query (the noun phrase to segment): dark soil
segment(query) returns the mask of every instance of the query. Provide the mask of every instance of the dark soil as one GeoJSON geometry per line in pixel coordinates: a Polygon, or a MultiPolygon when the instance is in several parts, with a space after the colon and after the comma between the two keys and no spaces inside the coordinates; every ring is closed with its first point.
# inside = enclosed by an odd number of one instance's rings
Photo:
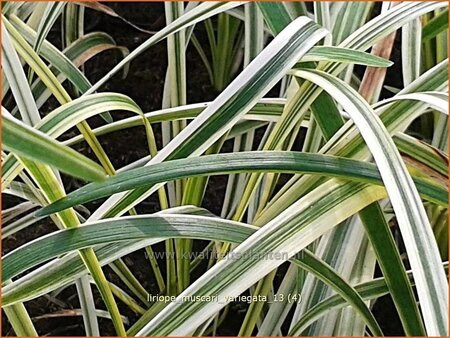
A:
{"type": "MultiPolygon", "coordinates": [[[[130,96],[145,112],[160,109],[162,104],[162,95],[167,63],[166,43],[162,42],[152,47],[134,60],[125,79],[119,73],[103,87],[101,91],[119,92],[130,96]]],[[[42,297],[26,303],[29,314],[35,319],[35,325],[40,335],[61,336],[81,336],[85,334],[81,317],[70,316],[45,319],[45,315],[61,311],[80,308],[75,286],[70,286],[54,297],[42,297]]],[[[138,127],[99,138],[105,150],[117,169],[147,155],[145,134],[143,128],[138,127]]],[[[150,36],[133,28],[119,19],[86,8],[86,32],[100,31],[110,34],[118,44],[133,50],[150,36]]],[[[142,3],[106,3],[120,15],[142,28],[148,30],[159,30],[165,25],[163,4],[158,2],[142,3]]],[[[187,52],[188,103],[203,102],[213,100],[217,94],[209,82],[209,78],[195,49],[189,45],[187,52]]],[[[149,292],[157,293],[156,283],[143,250],[127,255],[124,260],[130,269],[149,292]]],[[[44,220],[23,231],[19,232],[3,241],[2,255],[35,238],[56,230],[55,226],[49,221],[44,220]]],[[[374,310],[386,335],[403,335],[400,323],[389,297],[384,297],[376,303],[374,310]]],[[[107,51],[91,59],[85,66],[85,73],[93,84],[110,70],[119,61],[115,51],[107,51]]],[[[221,176],[211,177],[206,193],[203,206],[215,214],[219,214],[227,179],[221,176]]],[[[224,336],[236,335],[244,318],[248,304],[234,303],[217,334],[224,336]]],[[[140,213],[152,213],[158,211],[159,204],[155,196],[141,203],[137,208],[140,213]]],[[[100,318],[101,335],[114,335],[115,333],[110,320],[100,318]]],[[[104,270],[108,279],[124,289],[128,290],[108,266],[104,270]]],[[[139,317],[125,306],[119,304],[121,312],[133,324],[139,317]]],[[[4,315],[2,315],[2,336],[14,335],[4,315]]],[[[59,24],[50,34],[50,40],[60,47],[60,37],[59,24]]],[[[80,182],[68,177],[63,177],[69,191],[81,186],[80,182]]],[[[96,305],[99,310],[105,308],[97,290],[93,287],[96,305]]],[[[3,201],[3,208],[7,208],[19,202],[15,199],[6,196],[3,201]]],[[[86,144],[80,144],[76,149],[83,153],[94,158],[86,144]]],[[[89,120],[90,127],[97,127],[103,123],[102,118],[96,117],[89,120]]],[[[197,33],[200,41],[207,41],[201,25],[197,25],[197,33]]],[[[127,117],[132,115],[122,112],[111,112],[115,120],[127,117]]],[[[96,201],[85,206],[92,211],[98,207],[102,201],[96,201]]],[[[155,125],[155,132],[158,145],[161,146],[161,132],[155,125]]],[[[50,102],[42,111],[50,111],[57,106],[56,102],[50,102]]],[[[69,138],[79,133],[74,129],[66,133],[62,138],[69,138]]],[[[398,79],[393,75],[390,85],[400,86],[398,79]]],[[[226,144],[223,151],[231,151],[231,144],[226,144]]],[[[155,245],[155,250],[164,250],[164,245],[155,245]]],[[[396,60],[399,60],[397,47],[393,54],[396,60]]],[[[199,241],[196,245],[200,248],[205,244],[199,241]]],[[[162,268],[164,273],[164,264],[160,264],[162,268]]],[[[193,278],[199,277],[194,274],[193,278]]]]}

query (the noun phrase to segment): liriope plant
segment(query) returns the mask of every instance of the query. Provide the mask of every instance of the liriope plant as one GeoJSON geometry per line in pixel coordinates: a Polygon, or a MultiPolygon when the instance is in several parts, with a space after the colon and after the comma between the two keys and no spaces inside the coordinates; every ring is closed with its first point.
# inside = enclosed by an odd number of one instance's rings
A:
{"type": "MultiPolygon", "coordinates": [[[[48,218],[60,229],[17,247],[2,257],[2,308],[16,336],[35,336],[47,334],[36,329],[26,303],[44,295],[53,297],[75,283],[86,336],[104,335],[98,317],[110,319],[118,336],[220,336],[223,326],[240,336],[344,336],[383,335],[387,333],[372,308],[383,295],[391,296],[405,336],[448,336],[448,101],[447,44],[448,10],[446,2],[321,2],[307,3],[297,2],[164,2],[165,26],[132,51],[117,45],[110,36],[103,32],[84,33],[84,3],[48,2],[5,2],[2,7],[2,193],[16,198],[18,204],[2,211],[2,238],[32,230],[40,220],[48,218]],[[167,44],[168,62],[161,109],[144,113],[132,96],[100,90],[118,72],[123,77],[136,57],[159,42],[167,44]],[[135,126],[145,135],[146,143],[133,145],[145,149],[148,155],[117,169],[104,149],[100,136],[117,134],[135,126]],[[213,101],[188,104],[187,49],[191,43],[197,49],[211,83],[219,92],[213,101]],[[91,83],[82,66],[91,58],[108,49],[119,50],[123,58],[96,83],[91,83]],[[127,265],[134,253],[145,254],[150,261],[146,268],[156,281],[155,289],[147,289],[127,265]],[[227,180],[217,214],[204,207],[212,177],[220,175],[227,180]],[[229,324],[235,310],[231,303],[244,295],[251,299],[239,324],[229,324]],[[151,196],[159,202],[159,212],[142,214],[137,206],[151,196]],[[48,34],[59,21],[62,27],[62,51],[51,40],[48,34]],[[71,192],[61,175],[76,177],[82,185],[71,192]],[[72,148],[85,141],[94,156],[88,157],[72,148]],[[398,89],[386,84],[388,76],[400,76],[402,85],[398,89]],[[44,116],[42,109],[53,97],[59,105],[44,116]],[[103,124],[92,129],[87,119],[101,115],[103,124]],[[87,217],[81,210],[103,199],[87,217]],[[400,59],[389,60],[397,43],[401,51],[400,59]],[[96,305],[93,289],[98,289],[104,307],[96,305]],[[388,68],[401,61],[400,74],[392,74],[388,68]],[[126,111],[134,115],[122,119],[115,116],[116,111],[126,111]],[[123,313],[133,311],[138,319],[130,322],[123,313]],[[114,281],[107,279],[106,266],[118,277],[114,281]],[[205,26],[207,39],[196,38],[205,26]],[[75,136],[67,132],[75,127],[80,132],[75,136]]],[[[116,16],[107,6],[90,4],[91,8],[116,16]]]]}

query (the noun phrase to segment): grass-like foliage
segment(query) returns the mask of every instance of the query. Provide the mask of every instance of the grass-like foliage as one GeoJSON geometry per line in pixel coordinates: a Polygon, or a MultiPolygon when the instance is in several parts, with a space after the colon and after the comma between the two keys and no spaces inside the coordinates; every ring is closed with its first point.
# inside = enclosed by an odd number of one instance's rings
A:
{"type": "MultiPolygon", "coordinates": [[[[344,336],[383,335],[383,325],[373,311],[377,299],[389,294],[405,336],[448,336],[448,141],[447,44],[448,10],[445,2],[348,2],[165,2],[165,27],[155,32],[145,31],[149,38],[132,51],[117,45],[109,35],[99,32],[84,34],[85,6],[117,17],[106,5],[58,2],[4,2],[2,10],[2,195],[19,202],[3,211],[2,239],[29,232],[45,219],[60,229],[10,250],[2,259],[2,308],[16,336],[40,336],[27,309],[27,302],[45,295],[53,299],[63,290],[75,283],[79,301],[86,336],[104,335],[98,317],[110,319],[118,336],[218,335],[225,325],[238,336],[344,336]],[[144,112],[130,96],[101,89],[114,76],[124,76],[136,57],[156,44],[167,44],[168,60],[161,111],[144,112]],[[120,132],[132,128],[145,135],[146,143],[129,145],[146,151],[147,155],[118,169],[103,147],[101,135],[114,135],[120,144],[120,132]],[[188,105],[186,50],[190,43],[218,95],[213,101],[188,105]],[[108,48],[119,51],[121,60],[98,81],[92,84],[82,65],[108,48]],[[127,264],[137,253],[148,256],[147,265],[138,267],[154,277],[154,289],[146,289],[127,264]],[[223,195],[214,199],[220,215],[204,208],[213,175],[223,178],[223,195]],[[140,203],[150,198],[159,203],[157,213],[140,212],[140,203]],[[61,24],[62,43],[58,46],[48,38],[50,31],[61,24]],[[236,300],[248,300],[236,325],[236,300]],[[97,115],[102,124],[93,129],[88,121],[97,115]],[[87,153],[75,151],[81,142],[86,142],[87,153]],[[388,77],[396,77],[398,86],[386,85],[388,77]],[[138,315],[133,321],[124,316],[124,310],[138,315]],[[116,275],[113,281],[104,274],[107,267],[116,275]],[[117,111],[128,111],[128,118],[116,118],[117,111]],[[392,57],[392,49],[401,50],[400,56],[392,57]],[[101,302],[94,303],[94,294],[101,295],[101,302]],[[67,185],[77,179],[77,188],[67,185]]],[[[48,320],[59,320],[54,313],[48,320]]]]}

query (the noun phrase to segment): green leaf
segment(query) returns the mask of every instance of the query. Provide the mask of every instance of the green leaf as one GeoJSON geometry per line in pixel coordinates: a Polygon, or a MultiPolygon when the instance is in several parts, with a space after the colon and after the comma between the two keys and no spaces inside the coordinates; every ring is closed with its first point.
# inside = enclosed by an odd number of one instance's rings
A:
{"type": "MultiPolygon", "coordinates": [[[[206,102],[171,108],[145,113],[145,116],[150,123],[154,123],[170,121],[181,119],[190,119],[195,118],[212,102],[206,102]]],[[[248,121],[263,121],[271,122],[276,121],[281,114],[284,106],[284,99],[277,99],[263,98],[254,106],[250,110],[246,115],[244,115],[239,123],[242,123],[248,121]]],[[[129,117],[95,129],[93,131],[96,136],[105,135],[109,133],[126,129],[138,126],[142,124],[141,118],[137,117],[129,117]]],[[[67,145],[72,145],[82,141],[83,140],[82,136],[76,136],[64,142],[67,145]]],[[[239,125],[235,125],[233,128],[239,129],[239,125]]],[[[230,137],[233,132],[230,131],[230,137]]]]}
{"type": "Polygon", "coordinates": [[[98,181],[106,178],[106,174],[101,166],[70,148],[61,144],[42,133],[24,124],[10,116],[2,114],[2,135],[4,147],[18,155],[22,156],[51,165],[68,174],[89,181],[98,181]]]}
{"type": "MultiPolygon", "coordinates": [[[[139,119],[136,125],[143,125],[143,113],[134,101],[125,95],[112,93],[99,93],[79,98],[72,101],[59,107],[44,117],[34,128],[46,134],[51,138],[57,138],[71,128],[91,117],[104,112],[112,110],[123,110],[132,112],[138,115],[139,119]]],[[[3,189],[7,187],[14,178],[19,174],[22,167],[15,157],[11,155],[4,160],[2,167],[2,183],[3,189]]]]}
{"type": "Polygon", "coordinates": [[[300,61],[295,67],[302,67],[302,63],[307,62],[318,62],[322,61],[344,63],[356,64],[373,67],[389,67],[394,63],[379,56],[372,55],[372,54],[348,48],[325,46],[318,46],[312,48],[300,61]]]}
{"type": "Polygon", "coordinates": [[[448,9],[445,9],[431,20],[423,27],[422,32],[422,41],[424,42],[429,40],[433,38],[438,34],[444,31],[448,28],[448,9]]]}
{"type": "MultiPolygon", "coordinates": [[[[365,162],[331,156],[316,154],[289,152],[257,152],[253,151],[228,154],[209,155],[196,158],[174,160],[130,170],[120,173],[101,182],[89,184],[71,193],[64,198],[38,211],[34,217],[41,217],[67,208],[103,197],[140,187],[149,186],[162,182],[189,177],[253,171],[254,172],[264,172],[303,173],[332,176],[380,185],[382,184],[381,178],[375,165],[365,162]]],[[[419,179],[417,182],[421,192],[426,196],[434,196],[441,200],[441,204],[446,205],[447,201],[447,192],[445,187],[439,188],[419,179]]]]}
{"type": "Polygon", "coordinates": [[[375,203],[367,207],[359,214],[376,255],[378,264],[379,264],[384,276],[405,331],[407,335],[419,334],[424,335],[425,333],[421,316],[417,306],[413,291],[408,282],[403,263],[390,229],[389,225],[379,204],[375,203]]]}
{"type": "MultiPolygon", "coordinates": [[[[312,104],[311,109],[313,116],[313,121],[317,123],[320,128],[320,130],[325,141],[329,141],[333,136],[344,124],[344,120],[337,107],[332,97],[326,92],[322,92],[312,104]]],[[[310,131],[308,127],[308,131],[313,132],[313,130],[310,131]]]]}
{"type": "Polygon", "coordinates": [[[292,20],[286,7],[283,2],[256,2],[259,8],[263,14],[265,20],[269,28],[274,36],[278,35],[285,27],[287,27],[292,20]]]}
{"type": "Polygon", "coordinates": [[[20,304],[16,304],[9,306],[4,307],[3,310],[5,314],[10,322],[17,336],[30,337],[38,337],[38,334],[35,328],[31,319],[28,314],[24,305],[21,302],[20,304]]]}

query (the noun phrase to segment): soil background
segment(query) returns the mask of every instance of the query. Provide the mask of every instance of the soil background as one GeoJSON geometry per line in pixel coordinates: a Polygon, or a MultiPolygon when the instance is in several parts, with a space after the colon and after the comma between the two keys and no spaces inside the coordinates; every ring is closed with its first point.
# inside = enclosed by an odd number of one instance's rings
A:
{"type": "MultiPolygon", "coordinates": [[[[127,77],[123,80],[119,74],[105,84],[101,91],[119,92],[129,96],[146,112],[161,109],[163,89],[167,65],[167,50],[165,41],[150,48],[131,62],[127,77]]],[[[25,303],[40,335],[55,336],[85,336],[82,318],[71,314],[70,310],[80,308],[75,286],[70,286],[53,296],[44,296],[25,303]],[[50,314],[59,314],[56,318],[50,314]]],[[[137,127],[98,138],[115,167],[119,168],[147,155],[145,134],[143,128],[137,127]]],[[[127,47],[131,51],[148,39],[149,35],[130,26],[120,19],[86,8],[85,33],[97,31],[105,32],[112,36],[118,45],[127,47]]],[[[163,28],[165,24],[163,3],[159,2],[113,3],[109,2],[104,3],[124,18],[143,29],[155,31],[163,28]]],[[[187,93],[188,103],[205,102],[214,99],[217,93],[209,82],[208,75],[195,49],[190,44],[187,50],[187,93]]],[[[404,335],[403,331],[391,299],[387,296],[377,301],[374,306],[374,312],[386,336],[404,335]]],[[[2,255],[35,238],[56,230],[55,226],[44,220],[3,240],[2,255]]],[[[124,261],[149,292],[157,293],[156,283],[143,250],[124,257],[124,261]]],[[[110,70],[120,59],[115,51],[106,51],[88,61],[85,66],[85,72],[90,81],[94,83],[110,70]]],[[[222,176],[211,177],[205,197],[203,207],[219,215],[227,180],[222,176]]],[[[244,303],[233,303],[227,316],[217,332],[219,336],[232,336],[237,334],[246,312],[248,305],[244,303]]],[[[401,87],[401,80],[396,75],[400,67],[399,37],[391,59],[397,63],[388,71],[387,84],[396,87],[401,87]]],[[[152,213],[158,211],[158,201],[153,197],[140,204],[137,208],[140,213],[152,213]]],[[[116,335],[110,320],[99,318],[101,335],[116,335]]],[[[57,22],[48,39],[60,48],[61,38],[60,24],[57,22]]],[[[105,272],[108,279],[125,290],[128,290],[110,268],[105,267],[105,272]]],[[[121,312],[133,324],[139,317],[119,302],[121,312]]],[[[2,313],[2,336],[15,335],[6,318],[2,313]]],[[[83,185],[78,180],[63,176],[69,192],[83,185]]],[[[206,45],[207,39],[202,23],[196,27],[196,34],[200,42],[206,45]]],[[[5,209],[17,204],[21,200],[7,196],[1,201],[5,209]]],[[[94,156],[85,143],[76,146],[77,150],[94,159],[94,156]]],[[[97,290],[93,287],[96,305],[100,310],[105,308],[97,290]]],[[[49,112],[59,105],[51,99],[41,112],[49,112]]],[[[96,117],[88,120],[92,128],[104,124],[100,117],[96,117]]],[[[132,115],[123,112],[112,112],[115,121],[132,115]]],[[[94,210],[105,200],[100,200],[85,205],[90,211],[94,210]]],[[[62,140],[79,134],[74,128],[63,135],[62,140]]],[[[155,125],[155,133],[158,145],[161,146],[161,132],[155,125]]],[[[226,143],[223,151],[232,151],[231,143],[226,143]]],[[[154,249],[164,251],[163,245],[156,245],[154,249]]],[[[277,87],[269,95],[277,96],[277,87]]],[[[198,241],[197,245],[200,249],[205,243],[198,241]]],[[[281,275],[287,266],[283,266],[279,269],[281,275]]],[[[361,73],[365,70],[361,66],[357,71],[361,73]]],[[[303,139],[300,134],[298,148],[303,139]]],[[[383,92],[385,96],[389,96],[389,92],[383,92]]],[[[199,276],[194,274],[193,279],[199,276]]]]}

